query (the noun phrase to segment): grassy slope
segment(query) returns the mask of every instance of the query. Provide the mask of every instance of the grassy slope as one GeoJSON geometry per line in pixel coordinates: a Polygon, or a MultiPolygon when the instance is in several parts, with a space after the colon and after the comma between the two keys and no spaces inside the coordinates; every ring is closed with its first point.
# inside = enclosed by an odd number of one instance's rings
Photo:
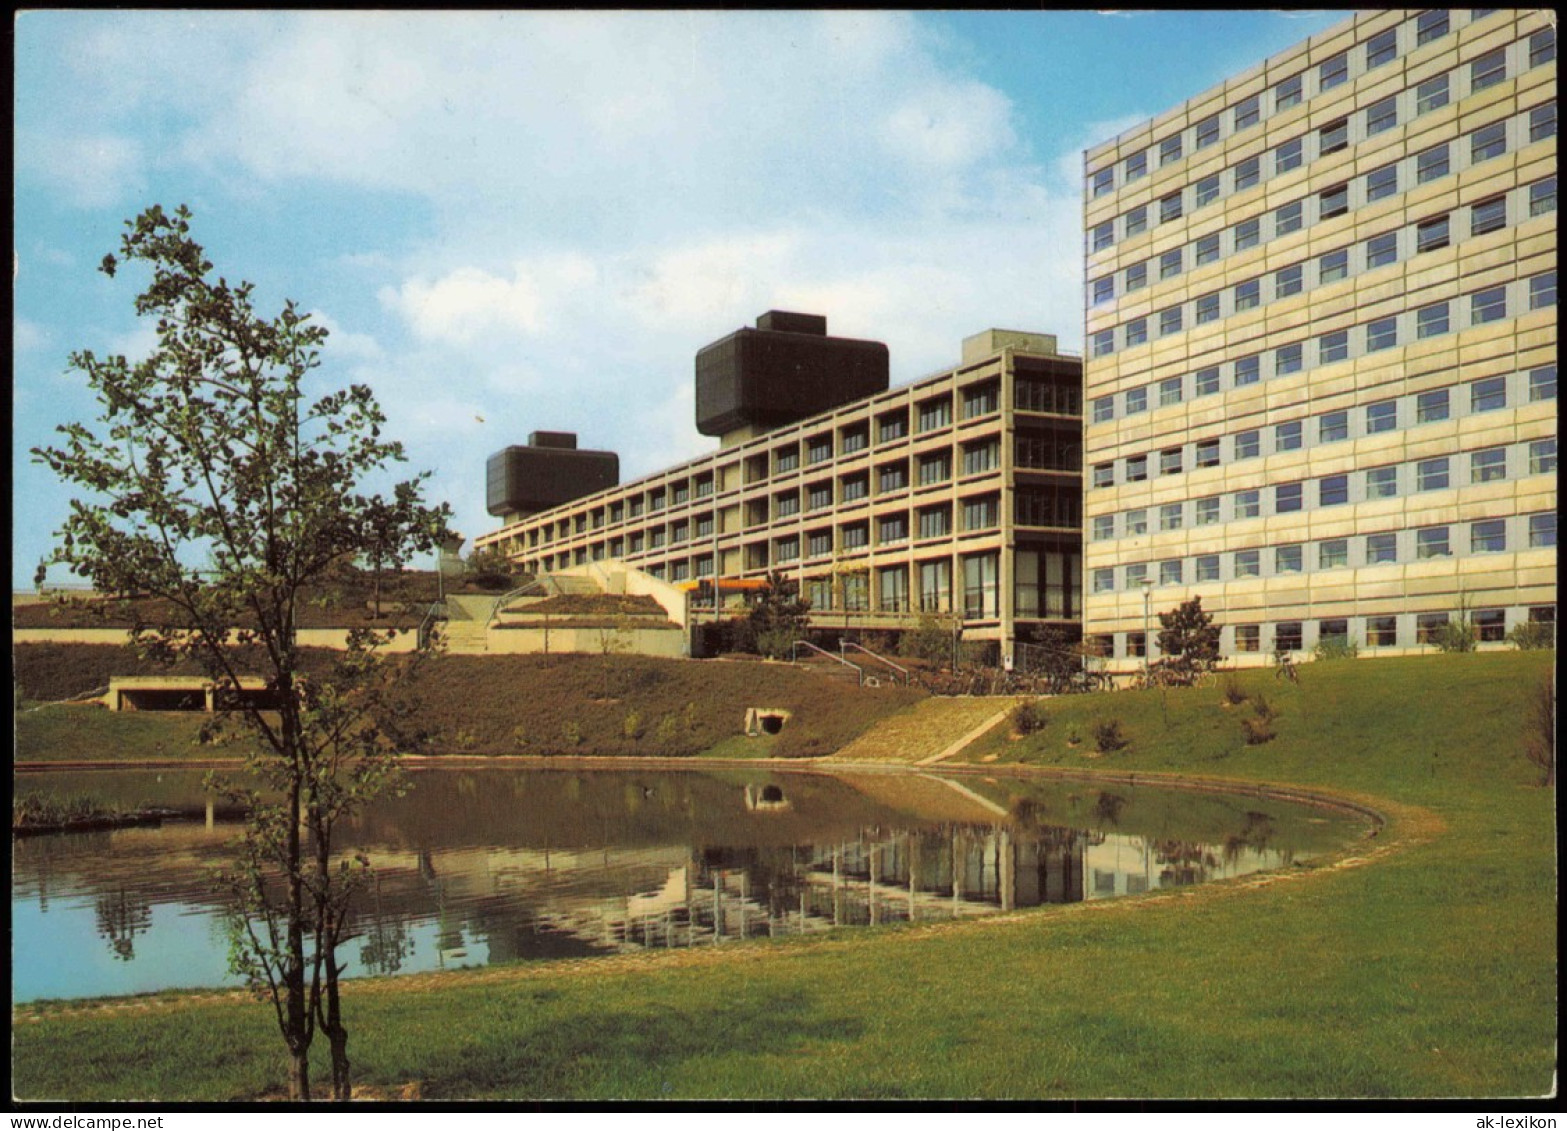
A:
{"type": "MultiPolygon", "coordinates": [[[[1531,787],[1532,772],[1517,755],[1523,692],[1549,669],[1553,656],[1509,654],[1366,662],[1306,668],[1301,688],[1276,690],[1266,672],[1252,678],[1281,707],[1277,740],[1263,748],[1241,748],[1236,710],[1219,709],[1217,689],[1059,701],[1044,735],[996,747],[1027,761],[1100,768],[1179,771],[1337,787],[1385,799],[1394,818],[1367,863],[1274,882],[1219,885],[1122,901],[1054,908],[1012,919],[672,954],[589,967],[567,964],[355,985],[348,999],[359,1076],[385,1086],[421,1080],[426,1096],[677,1097],[1479,1096],[1540,1094],[1552,1084],[1556,972],[1552,791],[1531,787]],[[1070,722],[1115,713],[1134,742],[1127,751],[1093,760],[1063,742],[1070,722]]],[[[14,1087],[21,1097],[209,1099],[274,1091],[284,1077],[279,1043],[262,1006],[192,1002],[138,1011],[63,1014],[15,1027],[14,1087]]]]}
{"type": "MultiPolygon", "coordinates": [[[[780,664],[753,662],[695,662],[631,656],[552,655],[548,656],[445,656],[425,668],[411,689],[434,736],[425,753],[530,754],[696,755],[720,747],[728,755],[754,755],[760,749],[779,757],[825,754],[842,747],[881,718],[910,706],[920,695],[902,688],[858,689],[848,682],[780,664]],[[780,735],[764,742],[740,739],[747,707],[789,709],[792,718],[780,735]]],[[[194,747],[199,717],[170,714],[111,713],[91,706],[58,706],[23,713],[17,722],[18,757],[24,760],[169,758],[185,755],[234,756],[237,750],[194,747]]],[[[60,699],[107,684],[109,675],[156,672],[127,649],[82,645],[28,644],[14,649],[18,685],[28,699],[60,699]]],[[[313,651],[309,663],[325,664],[332,654],[313,651]]]]}

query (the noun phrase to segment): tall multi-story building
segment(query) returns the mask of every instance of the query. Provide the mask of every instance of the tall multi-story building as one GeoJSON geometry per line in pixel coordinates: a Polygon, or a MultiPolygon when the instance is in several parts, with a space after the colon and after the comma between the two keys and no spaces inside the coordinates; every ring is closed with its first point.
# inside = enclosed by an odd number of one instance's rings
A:
{"type": "Polygon", "coordinates": [[[1557,521],[1556,78],[1554,16],[1539,10],[1366,11],[1086,153],[1085,629],[1123,671],[1144,662],[1153,615],[1197,595],[1223,626],[1222,651],[1241,660],[1340,642],[1378,656],[1421,651],[1448,620],[1469,620],[1484,647],[1526,620],[1554,622],[1557,521]]]}
{"type": "Polygon", "coordinates": [[[964,340],[960,365],[904,386],[888,388],[884,345],[827,337],[825,318],[771,311],[750,327],[707,347],[697,355],[697,416],[703,431],[721,438],[716,452],[603,490],[585,483],[578,496],[529,513],[538,490],[509,478],[506,463],[550,458],[540,445],[506,450],[491,459],[491,510],[505,525],[478,539],[536,575],[611,559],[688,590],[697,607],[712,604],[724,585],[754,585],[774,570],[797,579],[818,629],[903,631],[933,613],[961,621],[963,639],[983,642],[996,658],[1051,627],[1077,636],[1081,588],[1081,358],[1060,353],[1053,335],[991,330],[964,340]]]}

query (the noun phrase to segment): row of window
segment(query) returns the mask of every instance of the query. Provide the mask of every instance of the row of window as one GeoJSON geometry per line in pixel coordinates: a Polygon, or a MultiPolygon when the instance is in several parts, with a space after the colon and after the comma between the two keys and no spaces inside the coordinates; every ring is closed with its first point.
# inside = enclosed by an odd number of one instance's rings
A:
{"type": "MultiPolygon", "coordinates": [[[[1309,430],[1304,419],[1283,420],[1269,429],[1247,429],[1228,436],[1207,438],[1161,450],[1154,464],[1146,453],[1122,459],[1122,482],[1142,482],[1155,470],[1161,475],[1181,474],[1187,467],[1204,468],[1302,448],[1308,445],[1332,443],[1499,409],[1514,403],[1535,403],[1557,399],[1557,367],[1552,365],[1529,370],[1527,374],[1503,375],[1469,382],[1465,386],[1451,386],[1372,402],[1354,411],[1343,409],[1318,414],[1309,430]]],[[[1093,486],[1110,486],[1115,484],[1115,460],[1094,465],[1093,486]]],[[[1178,396],[1166,402],[1164,390],[1181,379],[1173,378],[1161,383],[1161,403],[1177,403],[1178,396]]]]}
{"type": "MultiPolygon", "coordinates": [[[[909,511],[901,511],[868,520],[846,522],[832,528],[806,532],[804,536],[789,534],[771,539],[772,563],[764,560],[749,564],[752,568],[800,559],[802,549],[809,558],[830,556],[836,552],[858,551],[870,547],[873,526],[877,545],[891,545],[909,541],[911,528],[909,511]]],[[[1000,525],[1000,499],[996,494],[959,501],[959,511],[964,532],[994,530],[1000,525]]],[[[920,540],[949,536],[952,532],[953,507],[949,502],[916,509],[914,528],[920,540]]],[[[758,543],[747,547],[748,554],[765,555],[765,547],[758,543]]]]}
{"type": "MultiPolygon", "coordinates": [[[[1089,282],[1087,300],[1092,308],[1113,300],[1119,294],[1133,294],[1149,285],[1207,266],[1330,218],[1397,194],[1401,185],[1444,177],[1454,170],[1450,143],[1443,143],[1405,160],[1386,164],[1351,182],[1333,185],[1305,201],[1292,201],[1262,215],[1243,220],[1234,226],[1207,235],[1089,282]]],[[[1553,175],[1518,190],[1512,213],[1519,221],[1556,210],[1556,179],[1553,175]]],[[[1504,228],[1508,222],[1507,193],[1500,193],[1464,208],[1474,236],[1504,228]]],[[[1522,118],[1510,123],[1520,135],[1543,139],[1556,133],[1556,102],[1530,112],[1528,128],[1522,118]]],[[[1496,122],[1494,136],[1486,126],[1475,132],[1467,149],[1460,147],[1460,155],[1492,154],[1496,146],[1506,146],[1508,122],[1496,122]],[[1477,138],[1485,147],[1475,147],[1477,138]]],[[[1113,330],[1094,334],[1094,357],[1114,349],[1113,330]]],[[[1443,216],[1433,215],[1418,221],[1417,227],[1443,220],[1443,216]]],[[[1420,248],[1427,252],[1442,244],[1420,248]]],[[[1298,277],[1302,270],[1297,264],[1293,269],[1298,277]]],[[[1348,254],[1348,248],[1333,253],[1348,254]]]]}
{"type": "MultiPolygon", "coordinates": [[[[1353,115],[1333,120],[1315,130],[1287,140],[1267,152],[1245,158],[1232,167],[1207,176],[1093,226],[1086,234],[1088,250],[1096,253],[1147,231],[1150,227],[1188,217],[1209,204],[1254,187],[1396,128],[1398,124],[1448,105],[1464,82],[1442,74],[1395,95],[1390,95],[1353,115]]],[[[1471,149],[1486,150],[1501,143],[1503,152],[1554,134],[1555,103],[1547,103],[1518,116],[1526,125],[1509,129],[1506,120],[1491,123],[1471,133],[1471,149]],[[1510,142],[1497,140],[1508,131],[1513,135],[1510,142]]],[[[1418,167],[1420,184],[1446,174],[1433,171],[1439,155],[1431,152],[1418,167]]],[[[1549,60],[1555,60],[1553,38],[1549,60]]],[[[1471,164],[1489,157],[1470,158],[1471,164]]]]}
{"type": "MultiPolygon", "coordinates": [[[[1300,373],[1322,366],[1461,331],[1557,305],[1555,270],[1512,283],[1485,288],[1458,300],[1444,301],[1321,335],[1197,370],[1192,376],[1190,395],[1194,398],[1249,386],[1264,380],[1300,373]]],[[[1160,405],[1179,404],[1186,394],[1185,378],[1177,376],[1158,383],[1160,405]]],[[[1124,394],[1122,417],[1148,409],[1147,386],[1138,386],[1124,394]]],[[[1115,418],[1113,396],[1095,398],[1093,422],[1101,423],[1115,418]]]]}
{"type": "MultiPolygon", "coordinates": [[[[910,594],[910,568],[904,564],[804,578],[800,588],[814,611],[870,612],[906,613],[915,610],[931,613],[952,612],[954,567],[951,556],[915,563],[916,593],[910,594]]],[[[994,551],[958,557],[962,580],[961,609],[966,619],[993,619],[999,615],[999,557],[994,551]]],[[[1057,566],[1055,573],[1060,579],[1036,577],[1040,570],[1035,566],[1036,579],[1030,587],[1032,605],[1061,609],[1053,615],[1071,615],[1072,592],[1068,582],[1069,571],[1057,566]],[[1048,594],[1041,602],[1041,589],[1048,594]]],[[[1030,556],[1036,560],[1042,555],[1018,553],[1018,561],[1030,556]]],[[[1024,587],[1020,581],[1018,589],[1021,596],[1024,587]]]]}
{"type": "MultiPolygon", "coordinates": [[[[1328,475],[1314,480],[1279,483],[1267,488],[1252,488],[1162,504],[1151,509],[1159,531],[1165,532],[1295,512],[1488,483],[1557,472],[1557,438],[1553,436],[1514,445],[1498,445],[1455,455],[1381,465],[1361,471],[1328,475]]],[[[1091,536],[1094,542],[1145,536],[1150,530],[1150,507],[1137,507],[1115,514],[1095,515],[1092,521],[1091,536]]]]}
{"type": "Polygon", "coordinates": [[[1392,314],[1346,329],[1333,330],[1310,339],[1282,345],[1273,350],[1246,355],[1223,364],[1203,367],[1190,374],[1170,377],[1152,385],[1137,386],[1120,394],[1120,413],[1114,393],[1093,399],[1091,423],[1103,423],[1141,413],[1151,408],[1150,389],[1156,389],[1160,407],[1258,383],[1266,378],[1284,376],[1498,321],[1513,314],[1552,308],[1557,304],[1556,272],[1552,270],[1514,283],[1484,288],[1458,300],[1447,300],[1397,314],[1392,314]]]}
{"type": "MultiPolygon", "coordinates": [[[[1093,280],[1088,285],[1089,307],[1104,305],[1120,295],[1130,295],[1147,287],[1151,281],[1164,281],[1330,219],[1454,172],[1453,143],[1444,142],[1409,158],[1385,164],[1352,181],[1335,184],[1308,198],[1288,202],[1267,213],[1249,218],[1229,227],[1093,280]]],[[[1556,135],[1556,104],[1553,100],[1515,119],[1495,123],[1470,133],[1467,146],[1458,142],[1459,170],[1523,145],[1556,135]]],[[[1484,232],[1505,226],[1505,194],[1499,194],[1467,208],[1471,225],[1484,232]]],[[[1524,208],[1521,196],[1515,214],[1522,217],[1554,211],[1556,191],[1554,175],[1530,187],[1528,208],[1524,208]]],[[[1420,223],[1440,219],[1433,215],[1420,223]]]]}
{"type": "Polygon", "coordinates": [[[1294,543],[1093,569],[1091,590],[1096,594],[1120,591],[1139,592],[1146,588],[1223,582],[1446,558],[1466,552],[1475,555],[1557,547],[1557,516],[1554,511],[1527,515],[1328,539],[1310,543],[1294,543]]]}
{"type": "MultiPolygon", "coordinates": [[[[1455,226],[1477,237],[1507,227],[1510,196],[1501,194],[1455,212],[1435,215],[1408,226],[1374,236],[1361,243],[1323,253],[1311,262],[1315,283],[1307,285],[1305,264],[1295,264],[1265,276],[1252,277],[1224,290],[1218,290],[1092,334],[1089,353],[1096,358],[1115,353],[1118,338],[1122,349],[1144,345],[1154,331],[1160,338],[1264,306],[1264,283],[1268,284],[1271,302],[1451,246],[1455,226]]],[[[1555,177],[1519,189],[1517,211],[1524,212],[1523,196],[1529,196],[1528,217],[1555,210],[1556,200],[1555,177]]]]}
{"type": "MultiPolygon", "coordinates": [[[[1220,646],[1224,653],[1295,652],[1324,643],[1373,648],[1435,644],[1452,617],[1449,611],[1408,614],[1374,614],[1356,617],[1324,618],[1314,622],[1288,621],[1265,624],[1239,624],[1221,627],[1220,646]]],[[[1522,609],[1489,608],[1470,611],[1468,618],[1480,643],[1499,643],[1506,639],[1509,623],[1545,623],[1555,628],[1555,606],[1535,606],[1522,609]]],[[[1144,631],[1097,635],[1089,639],[1100,655],[1139,659],[1146,654],[1147,640],[1144,631]]]]}
{"type": "MultiPolygon", "coordinates": [[[[1410,21],[1372,36],[1365,44],[1360,67],[1353,66],[1350,51],[1341,52],[1313,68],[1284,78],[1266,94],[1252,95],[1221,112],[1200,120],[1196,125],[1159,140],[1150,148],[1129,154],[1119,162],[1089,173],[1089,195],[1096,199],[1117,189],[1117,170],[1120,174],[1119,188],[1145,177],[1155,156],[1160,169],[1177,163],[1189,152],[1199,151],[1261,122],[1265,118],[1284,111],[1393,60],[1409,50],[1445,36],[1451,26],[1448,10],[1431,10],[1410,21]]],[[[1547,28],[1530,39],[1530,54],[1544,61],[1554,58],[1554,28],[1547,28]]],[[[1481,83],[1494,82],[1489,66],[1480,72],[1481,83]]]]}

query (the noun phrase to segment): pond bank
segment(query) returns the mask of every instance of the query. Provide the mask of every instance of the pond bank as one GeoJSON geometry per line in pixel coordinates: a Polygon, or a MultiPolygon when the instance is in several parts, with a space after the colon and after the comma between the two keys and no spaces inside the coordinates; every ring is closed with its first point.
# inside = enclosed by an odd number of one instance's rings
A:
{"type": "MultiPolygon", "coordinates": [[[[345,988],[357,1078],[388,1089],[418,1080],[425,1098],[951,1098],[1532,1096],[1550,1089],[1555,1065],[1556,906],[1554,794],[1538,788],[1517,750],[1525,692],[1552,668],[1550,655],[1498,654],[1308,666],[1296,691],[1255,683],[1282,711],[1275,742],[1243,750],[1211,694],[1120,693],[1055,704],[1044,739],[1006,744],[1008,759],[1066,772],[1225,777],[1239,791],[1273,783],[1369,805],[1389,822],[1333,864],[1096,904],[1077,904],[954,924],[918,925],[661,954],[354,982],[345,988]],[[1099,760],[1066,751],[1065,727],[1113,712],[1134,740],[1130,748],[1099,760]],[[463,1017],[462,1041],[450,1039],[454,1016],[463,1017]]],[[[167,996],[88,1010],[72,1004],[14,1010],[14,1091],[23,1098],[206,1100],[269,1094],[283,1078],[283,1056],[266,1008],[237,996],[167,996]]],[[[980,748],[969,773],[1012,773],[980,748]]]]}

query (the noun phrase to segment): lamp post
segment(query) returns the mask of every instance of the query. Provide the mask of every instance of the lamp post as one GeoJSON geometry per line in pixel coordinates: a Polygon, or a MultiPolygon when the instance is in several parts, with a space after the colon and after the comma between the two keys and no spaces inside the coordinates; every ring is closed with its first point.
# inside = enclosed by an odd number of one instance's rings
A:
{"type": "Polygon", "coordinates": [[[1149,672],[1151,645],[1150,633],[1151,629],[1151,592],[1153,583],[1151,579],[1145,578],[1142,582],[1144,602],[1144,646],[1143,664],[1145,676],[1149,672]]]}

